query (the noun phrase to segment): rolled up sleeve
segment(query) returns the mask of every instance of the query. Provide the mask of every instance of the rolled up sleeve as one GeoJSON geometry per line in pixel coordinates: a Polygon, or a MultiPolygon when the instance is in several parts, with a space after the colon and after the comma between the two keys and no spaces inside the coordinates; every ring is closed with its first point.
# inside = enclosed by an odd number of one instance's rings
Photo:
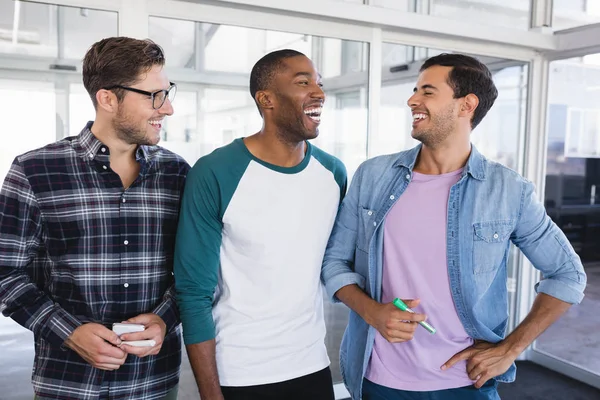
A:
{"type": "Polygon", "coordinates": [[[572,304],[577,304],[582,301],[587,280],[581,260],[564,234],[560,229],[550,218],[535,193],[534,186],[531,182],[524,181],[521,202],[521,209],[518,221],[512,236],[512,241],[524,254],[536,269],[542,273],[542,280],[535,285],[536,292],[543,293],[572,304]]]}

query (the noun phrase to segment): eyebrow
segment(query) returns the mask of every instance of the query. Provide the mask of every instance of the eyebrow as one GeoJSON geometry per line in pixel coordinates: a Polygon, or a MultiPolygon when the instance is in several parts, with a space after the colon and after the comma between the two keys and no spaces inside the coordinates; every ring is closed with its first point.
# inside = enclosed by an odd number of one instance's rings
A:
{"type": "MultiPolygon", "coordinates": [[[[303,76],[307,78],[312,78],[313,76],[313,74],[309,72],[297,72],[294,76],[294,78],[301,76],[303,76]]],[[[318,80],[322,80],[322,78],[321,74],[317,74],[317,78],[318,80]]]]}
{"type": "MultiPolygon", "coordinates": [[[[437,90],[435,91],[439,90],[434,86],[430,84],[425,84],[421,86],[422,91],[423,90],[428,89],[437,90]]],[[[413,92],[417,92],[418,88],[416,86],[413,90],[413,92]]]]}

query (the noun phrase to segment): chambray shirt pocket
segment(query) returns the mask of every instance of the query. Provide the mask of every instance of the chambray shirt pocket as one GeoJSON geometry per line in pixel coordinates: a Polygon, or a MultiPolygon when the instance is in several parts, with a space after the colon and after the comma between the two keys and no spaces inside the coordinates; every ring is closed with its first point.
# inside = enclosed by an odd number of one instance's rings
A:
{"type": "Polygon", "coordinates": [[[509,248],[509,242],[510,236],[514,228],[514,220],[502,220],[498,221],[490,221],[473,223],[473,271],[475,275],[495,272],[502,264],[509,248]]]}

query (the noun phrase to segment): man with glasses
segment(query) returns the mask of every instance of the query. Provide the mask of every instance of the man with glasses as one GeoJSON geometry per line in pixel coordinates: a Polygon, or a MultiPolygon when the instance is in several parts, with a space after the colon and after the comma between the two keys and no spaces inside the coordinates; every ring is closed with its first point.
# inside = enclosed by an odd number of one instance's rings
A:
{"type": "Polygon", "coordinates": [[[172,268],[175,236],[181,193],[189,166],[181,157],[157,146],[165,117],[172,115],[176,86],[168,80],[163,68],[165,60],[162,49],[152,41],[115,37],[99,41],[90,48],[83,61],[83,81],[96,111],[95,121],[89,122],[80,134],[18,156],[13,163],[0,193],[0,310],[35,334],[34,390],[38,399],[104,399],[176,399],[181,355],[179,315],[174,301],[172,268]],[[112,323],[124,322],[143,325],[143,331],[119,336],[111,329],[112,323]],[[147,341],[145,346],[135,346],[125,341],[147,341]]]}

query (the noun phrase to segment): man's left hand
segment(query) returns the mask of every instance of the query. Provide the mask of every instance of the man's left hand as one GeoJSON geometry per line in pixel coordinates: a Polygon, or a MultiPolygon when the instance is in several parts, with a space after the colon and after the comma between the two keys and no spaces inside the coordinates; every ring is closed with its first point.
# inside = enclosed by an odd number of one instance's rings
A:
{"type": "Polygon", "coordinates": [[[142,332],[129,333],[121,335],[120,339],[124,341],[151,340],[155,340],[155,345],[152,347],[140,347],[123,344],[119,347],[126,352],[140,357],[144,357],[150,355],[156,355],[160,352],[166,333],[167,328],[165,322],[158,315],[151,313],[146,314],[142,314],[136,317],[131,318],[124,322],[144,325],[146,329],[142,332]]]}
{"type": "Polygon", "coordinates": [[[445,371],[459,361],[463,360],[467,360],[467,372],[470,379],[475,381],[474,386],[479,389],[490,379],[500,375],[507,371],[518,355],[508,344],[501,342],[495,344],[482,341],[478,341],[473,345],[456,354],[440,368],[445,371]]]}

